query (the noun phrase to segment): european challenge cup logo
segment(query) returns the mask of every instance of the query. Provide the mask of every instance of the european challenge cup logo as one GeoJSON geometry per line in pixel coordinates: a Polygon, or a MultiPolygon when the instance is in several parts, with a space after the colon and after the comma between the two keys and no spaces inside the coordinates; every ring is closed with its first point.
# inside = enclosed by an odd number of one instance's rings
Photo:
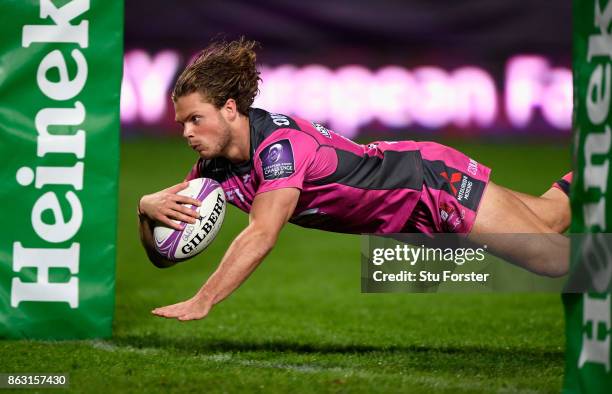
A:
{"type": "Polygon", "coordinates": [[[283,152],[283,146],[279,143],[272,145],[269,149],[267,160],[268,163],[271,164],[278,162],[278,161],[281,157],[283,152]]]}
{"type": "Polygon", "coordinates": [[[294,173],[294,160],[292,147],[288,139],[284,139],[273,143],[261,151],[259,155],[262,163],[262,171],[264,176],[264,180],[278,179],[288,177],[294,173]]]}

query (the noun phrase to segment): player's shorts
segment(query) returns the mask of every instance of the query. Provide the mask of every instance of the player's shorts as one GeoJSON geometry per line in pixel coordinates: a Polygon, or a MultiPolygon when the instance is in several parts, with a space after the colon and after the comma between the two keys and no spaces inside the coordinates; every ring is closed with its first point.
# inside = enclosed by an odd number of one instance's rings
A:
{"type": "Polygon", "coordinates": [[[432,142],[417,142],[422,156],[424,178],[422,192],[420,198],[402,232],[418,232],[427,234],[438,233],[469,233],[472,229],[481,200],[489,180],[491,170],[460,152],[452,148],[432,142]]]}

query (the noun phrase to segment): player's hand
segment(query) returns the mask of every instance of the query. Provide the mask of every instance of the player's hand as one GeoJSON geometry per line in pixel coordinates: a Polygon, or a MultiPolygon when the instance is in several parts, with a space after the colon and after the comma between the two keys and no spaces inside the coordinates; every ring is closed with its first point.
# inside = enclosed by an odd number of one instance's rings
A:
{"type": "Polygon", "coordinates": [[[173,229],[178,230],[182,230],[183,228],[180,223],[173,222],[172,220],[176,220],[187,223],[194,224],[199,217],[199,215],[196,211],[185,206],[182,204],[189,204],[197,206],[201,206],[201,202],[195,199],[185,196],[176,194],[189,186],[188,182],[183,182],[155,193],[143,196],[139,202],[138,209],[139,214],[173,229]]]}
{"type": "Polygon", "coordinates": [[[152,314],[161,317],[178,319],[180,321],[198,320],[206,317],[212,307],[212,303],[206,302],[201,296],[197,295],[186,301],[152,310],[152,314]]]}

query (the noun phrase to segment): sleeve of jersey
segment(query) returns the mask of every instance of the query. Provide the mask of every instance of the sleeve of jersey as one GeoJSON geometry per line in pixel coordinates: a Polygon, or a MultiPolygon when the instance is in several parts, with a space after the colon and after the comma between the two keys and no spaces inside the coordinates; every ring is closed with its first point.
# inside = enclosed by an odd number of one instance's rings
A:
{"type": "Polygon", "coordinates": [[[255,153],[254,166],[259,185],[255,194],[285,188],[295,188],[302,189],[309,168],[315,159],[318,144],[314,138],[301,131],[289,129],[282,129],[276,131],[262,142],[255,153]]]}
{"type": "Polygon", "coordinates": [[[200,160],[199,158],[185,178],[184,181],[189,181],[201,177],[200,172],[201,158],[200,160]]]}

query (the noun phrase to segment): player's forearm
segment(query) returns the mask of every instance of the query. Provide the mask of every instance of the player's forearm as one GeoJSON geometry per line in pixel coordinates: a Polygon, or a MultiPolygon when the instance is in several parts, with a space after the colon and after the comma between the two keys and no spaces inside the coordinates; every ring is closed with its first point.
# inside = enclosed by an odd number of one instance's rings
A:
{"type": "Polygon", "coordinates": [[[153,225],[151,221],[143,215],[139,214],[139,234],[141,242],[144,248],[149,259],[156,267],[160,268],[164,268],[172,266],[177,263],[168,260],[159,255],[156,251],[154,246],[153,225]]]}
{"type": "Polygon", "coordinates": [[[207,305],[213,306],[226,298],[244,282],[263,260],[273,247],[276,241],[277,235],[263,231],[253,226],[249,226],[232,242],[219,266],[200,290],[198,294],[207,305]]]}

